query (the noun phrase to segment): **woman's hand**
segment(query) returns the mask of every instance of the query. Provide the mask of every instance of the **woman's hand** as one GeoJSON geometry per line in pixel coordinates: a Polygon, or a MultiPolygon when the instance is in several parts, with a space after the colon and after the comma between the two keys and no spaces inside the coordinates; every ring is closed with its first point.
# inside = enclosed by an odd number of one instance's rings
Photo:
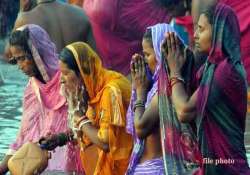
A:
{"type": "Polygon", "coordinates": [[[165,35],[165,39],[162,45],[162,51],[164,52],[165,58],[169,68],[170,72],[170,77],[177,75],[175,74],[180,74],[182,68],[186,60],[185,61],[184,54],[183,45],[176,34],[172,32],[167,32],[165,35]]]}
{"type": "Polygon", "coordinates": [[[134,54],[132,58],[132,61],[130,69],[131,69],[132,82],[133,86],[136,90],[137,95],[137,99],[140,99],[144,101],[146,100],[146,96],[150,85],[150,81],[148,79],[146,75],[146,64],[144,59],[141,55],[137,54],[134,54]]]}

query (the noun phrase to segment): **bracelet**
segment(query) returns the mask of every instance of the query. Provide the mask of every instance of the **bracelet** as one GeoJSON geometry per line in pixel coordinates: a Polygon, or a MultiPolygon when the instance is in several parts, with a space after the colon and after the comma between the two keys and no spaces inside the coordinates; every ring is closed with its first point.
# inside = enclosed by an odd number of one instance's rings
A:
{"type": "Polygon", "coordinates": [[[80,123],[84,120],[88,119],[87,116],[83,115],[85,116],[83,116],[77,121],[76,126],[78,127],[80,123]]]}
{"type": "Polygon", "coordinates": [[[176,76],[170,77],[170,86],[172,87],[179,82],[184,83],[185,83],[185,81],[180,75],[176,74],[176,76]]]}
{"type": "Polygon", "coordinates": [[[133,110],[134,111],[137,109],[135,108],[141,107],[145,108],[145,105],[143,101],[141,100],[137,100],[134,105],[133,110]]]}
{"type": "Polygon", "coordinates": [[[172,76],[174,77],[170,77],[170,82],[178,80],[184,83],[185,83],[185,81],[182,77],[178,76],[172,76]]]}
{"type": "Polygon", "coordinates": [[[80,131],[83,125],[88,124],[86,123],[91,123],[91,120],[87,119],[88,120],[84,120],[79,124],[78,129],[80,131]]]}
{"type": "Polygon", "coordinates": [[[173,88],[175,84],[179,83],[183,83],[184,82],[177,79],[175,81],[171,81],[170,85],[172,89],[172,86],[173,88]]]}

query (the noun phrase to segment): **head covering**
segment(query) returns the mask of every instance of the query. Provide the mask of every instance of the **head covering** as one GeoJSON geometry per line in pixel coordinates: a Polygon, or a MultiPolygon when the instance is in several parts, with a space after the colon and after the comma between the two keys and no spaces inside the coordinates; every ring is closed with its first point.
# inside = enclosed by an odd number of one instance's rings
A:
{"type": "Polygon", "coordinates": [[[108,83],[116,79],[119,79],[124,77],[120,74],[112,71],[109,71],[102,66],[102,63],[100,58],[92,48],[87,44],[83,42],[75,42],[65,47],[68,49],[72,52],[77,63],[80,73],[82,79],[84,83],[90,98],[89,104],[93,104],[98,102],[101,98],[102,92],[108,83]]]}
{"type": "Polygon", "coordinates": [[[200,148],[203,158],[222,159],[220,160],[230,159],[236,161],[233,163],[224,165],[220,164],[212,166],[211,165],[203,164],[202,170],[204,174],[214,174],[215,172],[221,174],[249,174],[250,172],[247,161],[244,143],[244,138],[247,102],[247,87],[245,71],[240,59],[240,32],[238,20],[234,12],[229,6],[220,3],[213,7],[212,40],[212,45],[209,55],[205,64],[199,71],[198,76],[200,83],[198,90],[197,105],[197,132],[200,148]]]}
{"type": "MultiPolygon", "coordinates": [[[[164,163],[165,173],[168,174],[177,174],[179,175],[192,173],[193,167],[187,165],[193,165],[197,164],[200,159],[197,142],[194,133],[190,124],[183,124],[179,122],[174,104],[173,103],[171,93],[171,88],[169,80],[169,74],[167,64],[162,53],[161,56],[161,67],[159,72],[158,85],[159,112],[160,120],[161,138],[164,163]]],[[[193,73],[194,65],[194,60],[191,53],[186,46],[184,49],[184,56],[187,60],[181,72],[181,74],[185,81],[185,88],[190,94],[190,90],[191,78],[193,73]]]]}
{"type": "MultiPolygon", "coordinates": [[[[112,171],[115,171],[119,174],[124,174],[128,160],[132,149],[132,138],[125,131],[125,116],[130,97],[130,82],[122,75],[116,72],[108,70],[102,67],[101,61],[99,57],[89,46],[89,45],[83,42],[76,42],[65,47],[73,53],[73,55],[80,72],[80,76],[84,84],[89,95],[88,107],[86,115],[91,121],[94,126],[98,128],[97,138],[104,142],[108,142],[109,148],[109,152],[107,153],[100,149],[98,149],[98,159],[95,163],[96,165],[89,164],[89,154],[84,151],[81,152],[83,156],[82,157],[83,166],[90,170],[94,166],[94,174],[112,174],[112,171]]],[[[85,143],[82,146],[90,144],[87,136],[83,135],[81,143],[85,143]]]]}
{"type": "MultiPolygon", "coordinates": [[[[29,24],[21,27],[17,30],[23,30],[28,28],[29,32],[29,39],[28,43],[34,60],[37,67],[46,83],[43,83],[34,77],[31,78],[24,92],[23,103],[23,112],[20,130],[15,142],[9,147],[13,150],[17,150],[25,143],[29,141],[38,142],[40,138],[48,135],[49,134],[56,134],[62,132],[66,132],[68,128],[66,99],[60,95],[60,78],[61,74],[58,65],[58,55],[56,52],[56,47],[49,37],[45,30],[38,26],[33,24],[29,24]]],[[[52,155],[52,159],[49,160],[49,164],[47,170],[71,171],[75,170],[77,171],[76,165],[79,163],[78,159],[77,150],[71,145],[71,146],[58,148],[52,155]],[[74,162],[73,164],[69,164],[70,162],[74,162]]]]}
{"type": "MultiPolygon", "coordinates": [[[[170,25],[162,23],[163,24],[157,24],[147,28],[151,31],[153,47],[155,54],[157,63],[156,65],[154,74],[152,80],[153,78],[153,85],[151,89],[148,93],[147,96],[147,100],[145,106],[147,107],[150,103],[153,97],[157,92],[158,88],[158,76],[161,64],[161,45],[164,38],[164,34],[167,32],[175,32],[173,28],[170,25]]],[[[144,141],[139,139],[136,134],[135,132],[134,123],[134,114],[133,107],[136,100],[136,93],[135,89],[132,89],[132,94],[130,104],[127,113],[127,122],[126,126],[127,132],[133,136],[134,138],[134,148],[130,159],[130,163],[128,169],[127,174],[133,174],[133,172],[135,168],[139,161],[144,149],[144,141]]]]}
{"type": "MultiPolygon", "coordinates": [[[[146,104],[148,105],[151,101],[157,90],[157,84],[158,76],[161,64],[161,54],[160,47],[161,49],[161,44],[164,38],[164,34],[167,32],[174,32],[174,30],[170,25],[162,23],[163,24],[157,24],[147,28],[150,29],[152,37],[153,48],[155,53],[157,63],[155,69],[154,73],[152,77],[153,81],[153,85],[151,89],[148,94],[148,99],[146,104]]],[[[132,91],[132,95],[130,105],[127,114],[127,125],[126,123],[127,132],[133,135],[135,134],[134,127],[134,116],[133,107],[134,103],[136,100],[136,93],[134,88],[132,91]]]]}
{"type": "Polygon", "coordinates": [[[215,8],[214,11],[212,37],[212,45],[205,67],[203,67],[203,72],[201,84],[205,83],[208,88],[202,96],[203,101],[199,106],[202,110],[202,116],[205,109],[207,99],[209,95],[209,89],[213,76],[214,71],[217,65],[223,61],[228,60],[232,65],[241,64],[240,45],[240,30],[238,21],[237,17],[233,11],[229,6],[220,3],[215,6],[209,8],[215,8]],[[208,72],[208,66],[210,67],[208,72]]]}
{"type": "Polygon", "coordinates": [[[29,39],[28,44],[37,67],[43,78],[47,83],[54,75],[58,70],[59,68],[58,59],[58,55],[56,51],[56,47],[54,43],[52,42],[51,41],[49,36],[46,31],[39,26],[34,24],[28,24],[30,25],[25,25],[18,28],[17,30],[23,31],[26,27],[29,31],[29,39]]]}

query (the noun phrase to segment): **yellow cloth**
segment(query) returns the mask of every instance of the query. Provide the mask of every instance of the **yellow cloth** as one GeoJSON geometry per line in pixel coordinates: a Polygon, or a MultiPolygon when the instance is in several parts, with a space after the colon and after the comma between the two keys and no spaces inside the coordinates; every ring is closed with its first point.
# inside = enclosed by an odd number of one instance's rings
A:
{"type": "Polygon", "coordinates": [[[84,0],[69,0],[68,3],[71,4],[77,5],[81,7],[82,7],[84,0]]]}
{"type": "MultiPolygon", "coordinates": [[[[87,113],[88,118],[91,119],[93,125],[99,128],[98,137],[102,142],[109,144],[109,152],[107,153],[97,148],[98,152],[98,158],[96,166],[95,165],[94,175],[123,175],[127,168],[130,155],[132,148],[132,139],[130,135],[126,133],[125,129],[126,119],[125,121],[126,111],[130,101],[131,89],[130,82],[121,74],[108,70],[102,67],[101,61],[97,54],[85,43],[81,42],[77,42],[67,46],[67,47],[73,54],[75,58],[83,80],[90,98],[88,105],[89,105],[87,113]]],[[[82,151],[82,155],[83,165],[89,157],[82,151]]],[[[84,136],[83,141],[85,146],[90,143],[84,136]]]]}

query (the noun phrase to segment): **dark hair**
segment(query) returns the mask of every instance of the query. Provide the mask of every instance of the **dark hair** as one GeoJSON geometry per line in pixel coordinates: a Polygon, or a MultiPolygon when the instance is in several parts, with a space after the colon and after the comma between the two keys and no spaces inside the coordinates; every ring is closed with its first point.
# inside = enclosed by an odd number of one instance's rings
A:
{"type": "Polygon", "coordinates": [[[59,57],[61,61],[67,65],[67,67],[75,72],[77,76],[79,76],[79,72],[80,72],[73,54],[69,49],[65,47],[60,53],[60,57],[59,57]]]}
{"type": "Polygon", "coordinates": [[[180,3],[186,1],[187,5],[186,10],[190,11],[191,10],[191,6],[192,0],[158,0],[161,6],[162,6],[168,9],[170,7],[177,6],[175,5],[180,5],[180,3]]]}
{"type": "MultiPolygon", "coordinates": [[[[28,44],[29,36],[29,32],[28,28],[26,28],[22,31],[19,31],[19,30],[12,32],[9,38],[9,42],[10,46],[14,46],[19,47],[25,52],[26,56],[27,59],[31,59],[33,58],[32,55],[31,51],[28,44]]],[[[9,62],[11,64],[17,64],[16,60],[12,59],[10,59],[9,62]]]]}
{"type": "Polygon", "coordinates": [[[203,8],[201,12],[201,14],[203,14],[208,18],[208,22],[212,25],[213,25],[214,21],[213,17],[214,18],[215,5],[214,7],[214,5],[210,5],[208,6],[203,8]]]}
{"type": "Polygon", "coordinates": [[[11,33],[9,40],[10,47],[11,46],[17,46],[24,50],[26,53],[31,54],[31,51],[28,44],[29,36],[29,32],[28,28],[26,28],[22,31],[18,31],[18,30],[11,33]]]}
{"type": "Polygon", "coordinates": [[[179,3],[180,0],[158,0],[161,4],[161,5],[165,7],[172,6],[178,3],[179,3]]]}
{"type": "Polygon", "coordinates": [[[152,33],[151,29],[147,29],[143,36],[143,39],[147,40],[151,45],[153,47],[152,37],[152,33]]]}

